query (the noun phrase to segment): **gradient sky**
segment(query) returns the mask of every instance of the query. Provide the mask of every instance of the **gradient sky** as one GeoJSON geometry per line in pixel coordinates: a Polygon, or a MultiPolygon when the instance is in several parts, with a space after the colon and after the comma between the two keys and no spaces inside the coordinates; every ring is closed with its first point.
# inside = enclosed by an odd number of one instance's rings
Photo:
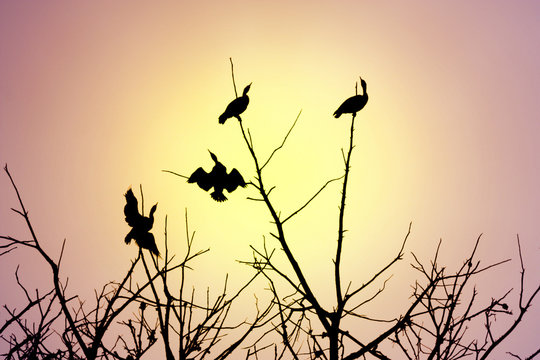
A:
{"type": "MultiPolygon", "coordinates": [[[[219,126],[217,118],[234,95],[228,57],[234,58],[238,91],[252,81],[249,106],[244,117],[254,139],[256,151],[264,158],[279,144],[301,108],[303,113],[287,144],[268,167],[267,183],[277,187],[272,197],[283,214],[293,212],[329,179],[342,174],[341,148],[348,144],[349,118],[334,119],[331,114],[344,99],[354,94],[354,85],[360,75],[368,82],[369,103],[358,117],[346,220],[348,231],[343,262],[345,276],[357,283],[394,255],[411,221],[414,225],[408,249],[427,261],[442,237],[443,259],[451,269],[460,266],[481,232],[480,257],[485,264],[510,257],[517,260],[516,233],[521,237],[530,289],[540,281],[539,263],[540,167],[540,69],[540,3],[533,1],[318,1],[91,1],[0,1],[0,163],[7,163],[20,189],[40,240],[51,254],[58,254],[63,239],[68,239],[62,267],[74,290],[87,297],[105,281],[118,279],[138,250],[122,242],[128,229],[122,212],[126,188],[143,184],[146,204],[159,203],[154,231],[161,240],[166,213],[174,251],[182,252],[184,241],[184,210],[188,208],[190,228],[197,231],[196,245],[211,249],[192,275],[198,285],[221,283],[226,272],[239,282],[251,273],[235,260],[251,258],[249,245],[260,245],[271,228],[267,211],[262,205],[245,199],[256,194],[253,189],[235,191],[226,203],[216,204],[206,192],[160,170],[167,169],[188,175],[199,166],[212,167],[207,149],[213,150],[227,167],[235,167],[248,179],[253,175],[253,166],[235,120],[219,126]]],[[[323,294],[332,278],[330,253],[334,254],[340,187],[334,183],[289,226],[291,243],[315,288],[323,294]]],[[[5,175],[0,176],[0,234],[27,237],[22,221],[10,210],[17,201],[5,175]]],[[[12,287],[15,265],[22,261],[23,280],[35,285],[44,264],[23,252],[1,259],[2,289],[12,287]]],[[[478,287],[485,302],[518,284],[519,264],[515,261],[495,270],[478,287]]],[[[394,270],[393,285],[403,301],[386,300],[379,309],[399,309],[409,303],[410,285],[414,278],[409,257],[394,270]]],[[[537,300],[520,333],[510,340],[526,353],[539,343],[540,304],[537,300]]],[[[2,291],[2,305],[21,295],[2,291]]]]}

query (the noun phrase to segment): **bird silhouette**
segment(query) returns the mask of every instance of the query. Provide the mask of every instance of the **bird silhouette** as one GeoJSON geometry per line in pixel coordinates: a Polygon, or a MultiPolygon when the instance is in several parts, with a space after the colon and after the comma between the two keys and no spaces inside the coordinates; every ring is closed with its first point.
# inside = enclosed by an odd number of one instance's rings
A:
{"type": "Polygon", "coordinates": [[[132,228],[125,238],[125,243],[129,245],[133,238],[139,247],[147,249],[153,254],[157,256],[161,256],[156,245],[155,239],[153,235],[150,231],[152,228],[154,220],[154,213],[157,208],[157,203],[152,206],[148,217],[141,215],[138,210],[138,202],[131,188],[125,193],[126,203],[124,208],[125,220],[132,228]]]}
{"type": "Polygon", "coordinates": [[[194,171],[192,175],[188,178],[188,183],[196,183],[201,188],[206,191],[210,190],[213,186],[214,190],[211,194],[211,197],[218,202],[222,202],[228,199],[223,193],[225,189],[230,193],[236,189],[239,186],[245,187],[246,183],[240,173],[235,168],[228,174],[225,166],[217,160],[216,155],[209,151],[211,157],[215,163],[213,168],[209,174],[201,167],[194,171]]]}
{"type": "Polygon", "coordinates": [[[333,114],[335,118],[339,118],[342,114],[347,113],[351,113],[355,117],[357,112],[364,108],[368,101],[367,86],[366,82],[360,77],[363,91],[363,95],[356,95],[349,98],[342,103],[337,110],[333,114]]]}
{"type": "Polygon", "coordinates": [[[240,115],[245,111],[249,103],[249,98],[247,95],[251,85],[251,83],[245,87],[243,91],[243,95],[235,99],[229,103],[225,111],[219,118],[219,123],[224,124],[226,120],[232,117],[236,117],[240,122],[241,120],[240,115]]]}

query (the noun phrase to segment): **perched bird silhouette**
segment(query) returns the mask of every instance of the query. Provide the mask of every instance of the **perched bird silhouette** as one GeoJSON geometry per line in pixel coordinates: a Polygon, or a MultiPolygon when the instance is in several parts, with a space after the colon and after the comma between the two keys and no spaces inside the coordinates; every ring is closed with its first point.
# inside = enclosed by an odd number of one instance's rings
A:
{"type": "Polygon", "coordinates": [[[152,206],[148,217],[141,215],[138,210],[138,202],[131,188],[125,193],[126,203],[124,208],[125,220],[132,228],[125,238],[125,243],[129,245],[133,238],[139,247],[147,249],[156,256],[161,256],[156,245],[155,239],[153,235],[150,231],[152,228],[154,220],[154,213],[157,208],[157,203],[152,206]]]}
{"type": "Polygon", "coordinates": [[[211,156],[215,163],[213,168],[209,174],[201,166],[188,178],[188,183],[196,183],[201,188],[206,191],[210,190],[213,186],[214,190],[211,194],[211,197],[218,202],[222,202],[228,200],[223,193],[224,188],[230,193],[236,189],[239,186],[245,187],[246,183],[240,173],[235,168],[228,174],[225,166],[217,160],[216,155],[209,151],[211,156]]]}
{"type": "Polygon", "coordinates": [[[364,108],[368,101],[367,86],[366,82],[360,77],[363,91],[363,95],[356,95],[349,98],[342,103],[337,110],[333,114],[335,118],[339,118],[342,114],[347,113],[351,113],[355,117],[357,112],[364,108]]]}
{"type": "Polygon", "coordinates": [[[249,103],[249,98],[247,95],[251,85],[251,83],[245,87],[243,91],[243,95],[235,99],[229,103],[225,111],[219,118],[219,123],[224,124],[226,120],[232,117],[236,117],[240,122],[241,120],[240,115],[245,111],[249,103]]]}

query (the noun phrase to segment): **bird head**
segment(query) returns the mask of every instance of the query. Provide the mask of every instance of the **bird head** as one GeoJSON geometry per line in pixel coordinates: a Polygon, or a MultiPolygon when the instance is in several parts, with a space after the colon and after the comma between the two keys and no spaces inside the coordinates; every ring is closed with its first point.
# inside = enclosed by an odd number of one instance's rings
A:
{"type": "Polygon", "coordinates": [[[217,163],[218,161],[216,155],[214,154],[209,150],[208,150],[212,159],[213,159],[213,161],[217,163]]]}
{"type": "Polygon", "coordinates": [[[252,83],[251,83],[245,87],[243,91],[243,96],[246,96],[248,92],[250,89],[250,87],[252,83]]]}
{"type": "Polygon", "coordinates": [[[158,209],[157,208],[158,203],[154,204],[156,205],[153,205],[150,211],[149,217],[150,216],[152,219],[153,217],[154,212],[158,209]]]}
{"type": "Polygon", "coordinates": [[[360,77],[362,89],[363,89],[364,93],[366,92],[367,84],[365,80],[360,77]]]}

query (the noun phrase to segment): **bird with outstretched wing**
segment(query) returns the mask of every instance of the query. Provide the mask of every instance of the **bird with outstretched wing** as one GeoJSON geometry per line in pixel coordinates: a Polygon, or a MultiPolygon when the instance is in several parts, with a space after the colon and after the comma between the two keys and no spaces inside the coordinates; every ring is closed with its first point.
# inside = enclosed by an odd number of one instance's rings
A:
{"type": "Polygon", "coordinates": [[[125,220],[131,228],[130,232],[125,236],[125,243],[130,244],[131,240],[134,240],[140,248],[148,249],[151,253],[157,256],[160,256],[153,234],[149,232],[152,229],[154,221],[154,213],[157,208],[157,202],[151,209],[148,218],[140,214],[138,208],[138,202],[136,197],[135,197],[131,188],[129,188],[125,195],[126,200],[126,204],[124,207],[125,220]]]}
{"type": "Polygon", "coordinates": [[[211,193],[211,197],[218,202],[222,202],[228,199],[223,193],[223,190],[227,190],[230,193],[237,189],[238,186],[245,187],[246,183],[238,170],[234,169],[229,173],[227,173],[226,167],[218,161],[217,157],[210,151],[210,155],[216,164],[208,174],[201,166],[188,178],[188,183],[196,183],[202,190],[209,191],[212,187],[215,190],[211,193]]]}

